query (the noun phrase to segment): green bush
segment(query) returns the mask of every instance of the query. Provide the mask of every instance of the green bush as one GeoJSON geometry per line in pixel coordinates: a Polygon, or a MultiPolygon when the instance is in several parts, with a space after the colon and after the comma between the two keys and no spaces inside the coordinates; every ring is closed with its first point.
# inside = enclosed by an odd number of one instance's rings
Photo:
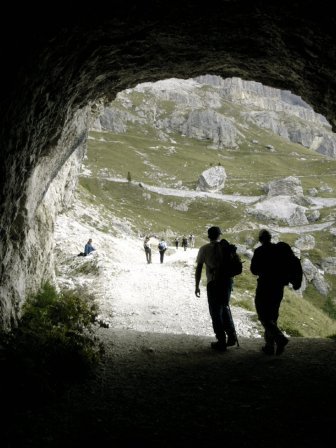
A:
{"type": "Polygon", "coordinates": [[[17,327],[8,334],[2,336],[2,342],[11,361],[22,369],[27,369],[44,377],[51,378],[56,381],[74,378],[87,374],[101,359],[104,352],[103,346],[94,333],[95,328],[99,325],[98,316],[98,308],[92,297],[82,292],[69,291],[57,293],[54,287],[49,284],[45,284],[40,292],[36,295],[27,299],[22,308],[22,312],[17,327]]]}

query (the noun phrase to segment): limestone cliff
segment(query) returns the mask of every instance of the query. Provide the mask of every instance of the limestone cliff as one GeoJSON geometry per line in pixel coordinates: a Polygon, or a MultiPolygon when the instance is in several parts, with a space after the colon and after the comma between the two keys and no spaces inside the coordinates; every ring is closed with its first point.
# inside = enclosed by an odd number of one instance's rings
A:
{"type": "Polygon", "coordinates": [[[22,205],[18,205],[18,213],[9,233],[4,230],[2,242],[6,247],[6,252],[2,262],[3,275],[0,288],[2,325],[7,328],[15,321],[23,301],[29,294],[34,292],[40,287],[42,282],[48,279],[53,280],[54,276],[53,251],[54,242],[53,237],[55,221],[58,214],[70,205],[77,183],[78,174],[81,166],[86,147],[87,131],[89,115],[89,107],[78,112],[64,130],[61,138],[50,155],[41,159],[39,163],[33,171],[22,192],[22,205]]]}
{"type": "Polygon", "coordinates": [[[313,150],[333,158],[336,156],[336,136],[331,130],[331,126],[323,116],[317,113],[301,98],[287,90],[282,90],[266,86],[259,82],[243,80],[237,77],[224,79],[214,75],[204,75],[189,80],[169,79],[152,83],[143,83],[132,89],[128,89],[118,94],[116,99],[104,109],[102,115],[96,120],[93,129],[124,133],[134,124],[142,125],[144,134],[150,129],[161,140],[169,140],[169,134],[173,132],[200,140],[207,140],[218,148],[226,148],[237,149],[246,136],[246,130],[251,126],[256,126],[267,130],[286,139],[291,142],[300,144],[313,150]]]}

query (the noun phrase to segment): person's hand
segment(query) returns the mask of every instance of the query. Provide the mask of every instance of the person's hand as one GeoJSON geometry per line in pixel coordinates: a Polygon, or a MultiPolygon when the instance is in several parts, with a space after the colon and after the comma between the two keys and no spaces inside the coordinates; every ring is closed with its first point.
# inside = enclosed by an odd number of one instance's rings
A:
{"type": "Polygon", "coordinates": [[[198,287],[195,288],[195,293],[196,297],[200,297],[200,288],[198,287]]]}

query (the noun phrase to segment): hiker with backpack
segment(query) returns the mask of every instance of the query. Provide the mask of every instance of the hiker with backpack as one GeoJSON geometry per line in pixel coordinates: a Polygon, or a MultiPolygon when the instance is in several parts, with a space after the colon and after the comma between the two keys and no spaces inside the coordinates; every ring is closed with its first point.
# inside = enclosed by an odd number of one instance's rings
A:
{"type": "Polygon", "coordinates": [[[167,244],[164,240],[163,238],[162,238],[159,243],[158,246],[160,257],[160,263],[163,263],[165,251],[167,250],[167,244]]]}
{"type": "Polygon", "coordinates": [[[253,274],[258,276],[257,285],[255,296],[255,305],[258,317],[265,330],[264,334],[265,344],[261,350],[267,355],[278,355],[282,354],[289,340],[279,328],[277,324],[280,305],[283,298],[284,290],[284,286],[292,283],[293,289],[300,289],[302,278],[302,270],[300,261],[294,254],[291,248],[287,243],[281,242],[275,244],[271,242],[272,236],[268,230],[264,229],[259,232],[259,241],[261,245],[255,249],[251,262],[250,270],[253,274]]]}
{"type": "Polygon", "coordinates": [[[181,244],[184,249],[185,252],[188,246],[188,240],[186,236],[184,234],[182,238],[182,242],[181,244]]]}
{"type": "Polygon", "coordinates": [[[206,268],[207,286],[207,295],[210,315],[212,320],[212,325],[217,341],[210,344],[214,350],[225,352],[228,346],[232,346],[238,343],[234,325],[229,305],[230,297],[233,285],[233,276],[238,275],[242,272],[242,263],[239,257],[236,253],[236,247],[228,242],[224,239],[220,241],[220,237],[222,234],[221,228],[213,226],[208,229],[208,237],[210,242],[200,247],[196,260],[197,264],[195,274],[195,293],[196,297],[200,297],[200,283],[203,265],[205,264],[206,268]]]}

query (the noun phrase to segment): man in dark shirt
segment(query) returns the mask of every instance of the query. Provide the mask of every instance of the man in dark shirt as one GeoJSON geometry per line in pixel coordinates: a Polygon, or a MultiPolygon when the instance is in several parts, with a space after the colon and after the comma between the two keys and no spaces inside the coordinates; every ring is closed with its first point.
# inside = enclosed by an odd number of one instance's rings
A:
{"type": "Polygon", "coordinates": [[[254,275],[258,275],[257,285],[255,297],[255,305],[258,317],[265,330],[264,336],[266,345],[262,347],[263,352],[268,355],[280,355],[289,341],[277,326],[280,305],[283,298],[284,290],[284,284],[279,274],[280,268],[277,257],[275,248],[275,244],[271,242],[271,233],[264,229],[259,232],[259,241],[262,245],[255,249],[251,262],[250,270],[254,275]]]}

